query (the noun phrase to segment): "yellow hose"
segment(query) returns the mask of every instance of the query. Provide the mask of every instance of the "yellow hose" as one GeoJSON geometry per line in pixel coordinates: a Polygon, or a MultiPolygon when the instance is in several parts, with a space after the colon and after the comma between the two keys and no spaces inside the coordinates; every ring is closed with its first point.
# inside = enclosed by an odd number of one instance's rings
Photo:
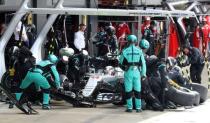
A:
{"type": "Polygon", "coordinates": [[[14,68],[10,68],[9,71],[9,76],[13,77],[15,74],[15,69],[14,68]]]}
{"type": "Polygon", "coordinates": [[[179,89],[181,86],[180,86],[175,82],[173,80],[169,79],[168,81],[170,85],[174,86],[174,87],[179,89]]]}

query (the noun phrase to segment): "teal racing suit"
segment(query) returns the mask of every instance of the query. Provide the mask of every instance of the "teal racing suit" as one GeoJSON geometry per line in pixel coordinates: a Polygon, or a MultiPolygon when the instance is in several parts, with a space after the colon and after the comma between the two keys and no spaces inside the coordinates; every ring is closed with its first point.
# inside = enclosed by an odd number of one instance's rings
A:
{"type": "Polygon", "coordinates": [[[126,98],[127,105],[127,109],[133,109],[132,96],[133,89],[134,91],[135,99],[135,103],[136,109],[141,109],[141,80],[141,76],[146,76],[146,65],[144,55],[142,50],[134,45],[135,44],[131,44],[130,46],[124,49],[120,57],[120,62],[121,66],[124,66],[125,68],[121,67],[125,70],[124,77],[125,81],[124,82],[125,86],[126,98]]]}
{"type": "MultiPolygon", "coordinates": [[[[55,88],[59,88],[60,86],[60,80],[58,72],[55,65],[48,60],[44,60],[44,61],[39,62],[35,67],[30,69],[27,73],[25,77],[22,81],[20,87],[21,90],[23,90],[30,86],[33,83],[35,83],[36,87],[41,87],[41,88],[43,92],[43,104],[48,105],[49,105],[50,96],[49,96],[51,85],[53,85],[57,87],[55,88]],[[51,80],[51,84],[50,83],[51,80]]],[[[16,93],[16,99],[19,100],[22,94],[23,93],[16,93]]]]}

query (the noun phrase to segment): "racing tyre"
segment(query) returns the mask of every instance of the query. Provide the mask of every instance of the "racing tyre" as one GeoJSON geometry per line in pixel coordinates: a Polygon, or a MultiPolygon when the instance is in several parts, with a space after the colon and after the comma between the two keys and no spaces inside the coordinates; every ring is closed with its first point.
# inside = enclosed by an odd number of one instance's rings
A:
{"type": "Polygon", "coordinates": [[[166,90],[166,98],[171,101],[175,103],[176,104],[183,106],[191,106],[195,104],[195,101],[196,97],[195,93],[187,89],[185,90],[180,90],[174,87],[170,87],[169,87],[167,92],[166,90]]]}
{"type": "Polygon", "coordinates": [[[191,91],[192,94],[193,92],[195,96],[194,105],[197,106],[200,104],[200,94],[196,91],[191,91]]]}
{"type": "Polygon", "coordinates": [[[206,101],[208,92],[208,88],[207,88],[204,86],[200,84],[196,83],[192,83],[190,84],[191,86],[193,91],[197,91],[200,95],[200,103],[202,103],[206,101]]]}
{"type": "Polygon", "coordinates": [[[127,104],[126,103],[126,99],[125,95],[124,84],[119,85],[122,87],[120,88],[121,92],[120,95],[121,93],[121,100],[118,102],[113,102],[113,104],[118,106],[123,105],[127,104]]]}

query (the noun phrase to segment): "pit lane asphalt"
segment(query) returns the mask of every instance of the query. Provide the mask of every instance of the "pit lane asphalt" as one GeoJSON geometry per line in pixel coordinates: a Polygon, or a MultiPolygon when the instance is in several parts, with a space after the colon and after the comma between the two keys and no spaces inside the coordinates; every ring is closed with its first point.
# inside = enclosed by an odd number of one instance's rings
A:
{"type": "Polygon", "coordinates": [[[52,110],[46,111],[42,110],[41,108],[36,106],[35,109],[40,113],[37,115],[26,115],[16,108],[12,109],[8,109],[8,105],[4,104],[5,103],[0,103],[0,123],[60,123],[115,123],[210,123],[210,117],[209,119],[210,109],[210,99],[203,104],[197,107],[190,109],[186,109],[182,107],[175,110],[167,110],[163,112],[159,112],[151,111],[147,110],[137,114],[134,110],[132,113],[128,113],[124,112],[125,107],[118,107],[111,104],[104,105],[100,105],[95,108],[74,108],[70,105],[64,102],[54,102],[53,105],[52,110]]]}

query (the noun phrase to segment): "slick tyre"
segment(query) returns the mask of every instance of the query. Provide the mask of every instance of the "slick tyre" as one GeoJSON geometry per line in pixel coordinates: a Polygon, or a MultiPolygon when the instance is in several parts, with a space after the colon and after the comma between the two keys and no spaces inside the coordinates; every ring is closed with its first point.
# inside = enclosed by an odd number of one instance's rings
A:
{"type": "Polygon", "coordinates": [[[192,83],[191,86],[193,91],[197,91],[200,95],[200,103],[202,103],[206,101],[207,100],[208,88],[207,88],[204,86],[200,84],[196,83],[192,83]]]}
{"type": "Polygon", "coordinates": [[[191,91],[192,94],[193,92],[195,96],[194,105],[197,106],[200,104],[200,94],[196,91],[191,91]]]}
{"type": "Polygon", "coordinates": [[[187,92],[182,90],[180,90],[174,87],[169,87],[167,92],[166,90],[166,98],[171,101],[175,103],[176,104],[183,106],[190,106],[194,105],[196,96],[195,93],[191,92],[192,91],[187,92]]]}
{"type": "Polygon", "coordinates": [[[190,93],[193,93],[195,95],[194,104],[196,106],[198,106],[200,103],[200,94],[196,91],[191,91],[191,90],[186,88],[182,88],[182,91],[190,93]]]}

